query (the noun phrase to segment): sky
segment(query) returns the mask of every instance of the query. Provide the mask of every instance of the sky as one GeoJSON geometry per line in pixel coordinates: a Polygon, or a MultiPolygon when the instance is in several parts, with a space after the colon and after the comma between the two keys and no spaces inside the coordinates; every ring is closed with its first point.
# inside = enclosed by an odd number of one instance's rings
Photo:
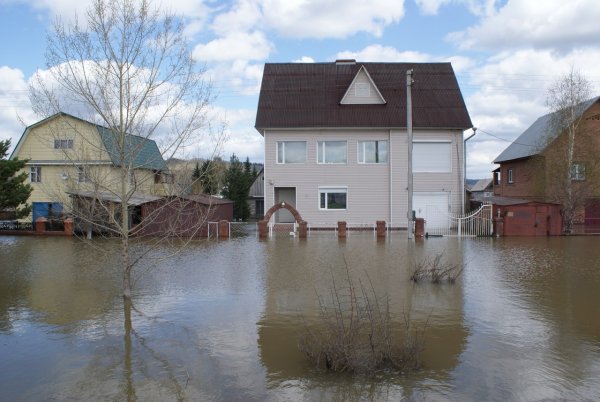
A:
{"type": "MultiPolygon", "coordinates": [[[[489,178],[494,167],[492,161],[520,134],[540,116],[547,113],[546,98],[548,88],[571,70],[579,71],[591,82],[594,96],[600,95],[600,9],[596,0],[387,0],[245,0],[234,1],[196,0],[167,0],[155,4],[183,16],[186,36],[195,59],[206,68],[206,78],[212,82],[215,98],[210,111],[227,121],[226,140],[219,153],[227,160],[232,153],[255,162],[263,162],[263,137],[253,128],[264,62],[332,62],[340,58],[353,58],[360,62],[451,62],[455,72],[472,121],[477,130],[476,135],[467,142],[467,178],[489,178]]],[[[0,0],[0,139],[12,138],[13,145],[17,142],[25,127],[41,119],[31,110],[28,87],[35,73],[46,70],[45,52],[47,35],[57,17],[68,21],[85,12],[91,0],[0,0]]],[[[209,157],[212,151],[205,143],[185,153],[193,157],[209,157]]]]}

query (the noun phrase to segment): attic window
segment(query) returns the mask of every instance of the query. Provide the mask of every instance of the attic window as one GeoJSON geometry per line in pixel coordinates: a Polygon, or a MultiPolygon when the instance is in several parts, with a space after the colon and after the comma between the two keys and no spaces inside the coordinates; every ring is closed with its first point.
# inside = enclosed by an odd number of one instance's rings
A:
{"type": "Polygon", "coordinates": [[[355,96],[358,97],[369,97],[370,95],[370,87],[369,83],[356,83],[355,86],[355,96]]]}

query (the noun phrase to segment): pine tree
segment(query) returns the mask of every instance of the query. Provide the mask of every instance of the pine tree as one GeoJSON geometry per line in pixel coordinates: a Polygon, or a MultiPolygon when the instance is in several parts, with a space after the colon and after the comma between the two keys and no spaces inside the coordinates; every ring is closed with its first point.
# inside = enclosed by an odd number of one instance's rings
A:
{"type": "Polygon", "coordinates": [[[245,220],[249,217],[250,213],[249,207],[247,202],[248,194],[251,183],[249,181],[245,166],[239,160],[237,156],[233,154],[230,160],[230,165],[225,176],[225,186],[223,193],[227,198],[234,202],[234,207],[233,216],[235,220],[245,220]]]}
{"type": "Polygon", "coordinates": [[[8,209],[14,211],[17,218],[26,217],[31,211],[31,206],[26,203],[32,191],[32,187],[24,182],[28,176],[26,172],[18,173],[26,164],[27,160],[6,160],[11,141],[9,140],[0,141],[0,210],[8,209]]]}

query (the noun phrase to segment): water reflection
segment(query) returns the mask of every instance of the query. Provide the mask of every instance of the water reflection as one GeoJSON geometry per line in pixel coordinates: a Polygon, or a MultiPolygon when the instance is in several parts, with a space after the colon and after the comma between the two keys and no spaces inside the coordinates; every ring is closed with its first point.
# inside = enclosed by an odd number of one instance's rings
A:
{"type": "Polygon", "coordinates": [[[200,242],[139,278],[132,305],[122,303],[118,265],[86,243],[73,239],[0,237],[0,399],[13,400],[291,400],[538,400],[543,399],[600,400],[600,269],[600,249],[595,238],[509,239],[456,239],[440,238],[411,242],[399,233],[381,242],[368,235],[353,235],[344,242],[325,234],[304,239],[282,237],[262,242],[252,237],[216,242],[200,242]],[[305,320],[314,320],[318,312],[317,295],[327,295],[334,281],[344,283],[346,261],[352,279],[370,279],[378,295],[389,295],[392,311],[399,318],[407,310],[418,324],[428,320],[423,370],[405,375],[382,374],[375,377],[327,374],[310,368],[296,347],[305,320]],[[412,261],[442,252],[453,262],[466,264],[462,278],[454,285],[411,284],[408,279],[412,261]]]}

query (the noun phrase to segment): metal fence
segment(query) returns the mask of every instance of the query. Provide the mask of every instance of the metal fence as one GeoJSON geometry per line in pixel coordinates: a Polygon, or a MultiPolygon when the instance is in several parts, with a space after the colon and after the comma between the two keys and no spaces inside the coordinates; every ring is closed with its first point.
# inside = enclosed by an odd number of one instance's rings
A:
{"type": "Polygon", "coordinates": [[[255,222],[229,222],[229,237],[241,237],[254,236],[258,236],[258,224],[255,222]]]}
{"type": "Polygon", "coordinates": [[[22,231],[33,230],[33,226],[32,222],[28,221],[29,222],[21,222],[14,220],[2,220],[4,221],[0,221],[0,230],[5,230],[10,231],[8,230],[22,231]]]}
{"type": "Polygon", "coordinates": [[[426,235],[441,236],[472,237],[491,236],[493,232],[492,209],[492,204],[484,203],[480,208],[475,211],[464,214],[453,214],[445,211],[441,211],[434,206],[426,206],[426,212],[425,230],[426,235]]]}

